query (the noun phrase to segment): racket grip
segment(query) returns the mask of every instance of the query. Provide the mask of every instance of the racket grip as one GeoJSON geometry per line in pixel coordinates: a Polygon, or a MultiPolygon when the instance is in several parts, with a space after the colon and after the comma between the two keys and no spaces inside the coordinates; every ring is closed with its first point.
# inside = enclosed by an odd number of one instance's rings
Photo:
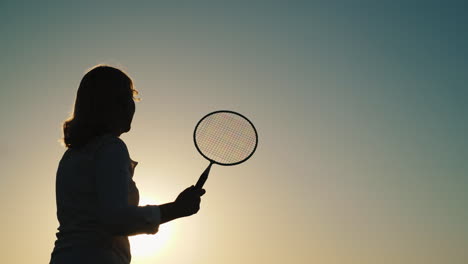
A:
{"type": "Polygon", "coordinates": [[[210,163],[203,173],[202,173],[197,182],[195,186],[196,188],[201,189],[206,181],[208,177],[211,167],[213,163],[210,163]]]}

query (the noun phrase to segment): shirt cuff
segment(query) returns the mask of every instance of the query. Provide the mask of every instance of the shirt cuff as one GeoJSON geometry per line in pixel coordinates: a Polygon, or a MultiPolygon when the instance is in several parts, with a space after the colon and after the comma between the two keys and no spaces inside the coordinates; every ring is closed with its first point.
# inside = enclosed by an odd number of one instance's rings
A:
{"type": "Polygon", "coordinates": [[[149,231],[150,234],[154,234],[159,231],[158,230],[159,226],[161,222],[161,214],[159,206],[155,206],[148,205],[149,211],[150,211],[145,220],[147,225],[148,225],[151,227],[149,231]]]}

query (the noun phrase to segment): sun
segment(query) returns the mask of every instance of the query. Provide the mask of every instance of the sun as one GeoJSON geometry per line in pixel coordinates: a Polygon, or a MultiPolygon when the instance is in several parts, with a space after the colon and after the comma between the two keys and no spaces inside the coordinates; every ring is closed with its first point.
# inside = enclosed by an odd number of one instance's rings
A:
{"type": "MultiPolygon", "coordinates": [[[[145,258],[154,256],[158,254],[164,250],[168,245],[171,236],[172,230],[173,232],[171,225],[164,224],[166,225],[160,225],[158,232],[154,235],[138,235],[129,237],[130,242],[131,254],[136,257],[141,258],[145,258]]],[[[144,197],[140,197],[140,204],[141,206],[149,204],[159,204],[155,199],[144,197]]]]}

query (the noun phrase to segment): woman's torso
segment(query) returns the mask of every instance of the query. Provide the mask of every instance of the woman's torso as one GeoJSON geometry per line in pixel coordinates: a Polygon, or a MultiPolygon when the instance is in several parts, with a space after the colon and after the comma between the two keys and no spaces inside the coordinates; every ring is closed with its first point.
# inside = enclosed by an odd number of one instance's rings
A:
{"type": "MultiPolygon", "coordinates": [[[[68,149],[64,154],[59,164],[56,177],[56,196],[57,216],[59,223],[54,249],[52,253],[52,259],[58,263],[71,263],[67,261],[77,260],[77,256],[93,255],[97,263],[129,263],[131,258],[128,237],[111,235],[102,228],[97,216],[98,204],[95,180],[94,155],[97,149],[108,141],[117,139],[110,134],[96,138],[80,149],[68,149]],[[64,258],[68,258],[69,260],[59,261],[64,258]]],[[[128,166],[129,184],[128,201],[129,205],[138,205],[139,199],[138,189],[132,179],[134,169],[137,163],[129,158],[128,166]]],[[[82,263],[93,263],[88,260],[82,259],[82,263]]]]}

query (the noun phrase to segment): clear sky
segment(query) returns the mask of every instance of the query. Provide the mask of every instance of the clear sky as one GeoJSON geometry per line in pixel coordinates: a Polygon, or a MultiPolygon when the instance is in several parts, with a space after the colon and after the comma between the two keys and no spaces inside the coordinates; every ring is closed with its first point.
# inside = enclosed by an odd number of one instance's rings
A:
{"type": "Polygon", "coordinates": [[[173,200],[182,189],[194,183],[208,163],[197,152],[192,141],[192,131],[198,119],[209,112],[220,109],[235,110],[249,117],[257,127],[260,139],[257,151],[247,163],[232,167],[215,166],[211,171],[201,209],[197,215],[163,225],[159,235],[132,239],[135,263],[314,263],[325,264],[352,263],[361,264],[468,263],[468,183],[467,100],[468,62],[467,5],[462,1],[210,1],[128,1],[117,3],[90,1],[1,1],[0,6],[0,119],[2,126],[0,137],[0,189],[2,240],[2,261],[6,263],[48,263],[57,227],[54,185],[56,169],[65,149],[57,141],[62,136],[61,123],[71,112],[79,82],[86,70],[98,63],[107,63],[125,69],[133,79],[142,99],[138,104],[131,132],[122,136],[133,159],[139,161],[134,177],[144,202],[166,203],[173,200]]]}

